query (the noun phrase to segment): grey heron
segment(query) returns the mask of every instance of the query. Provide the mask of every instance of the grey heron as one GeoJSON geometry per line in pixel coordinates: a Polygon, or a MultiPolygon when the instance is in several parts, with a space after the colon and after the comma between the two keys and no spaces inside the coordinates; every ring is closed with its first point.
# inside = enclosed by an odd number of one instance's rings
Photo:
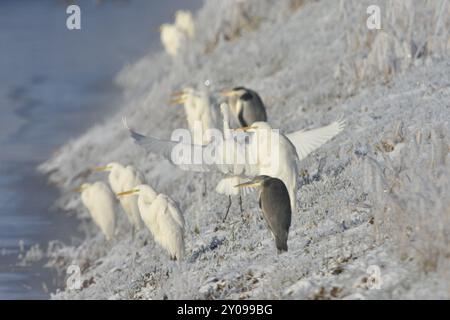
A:
{"type": "Polygon", "coordinates": [[[230,90],[225,90],[220,93],[223,96],[228,97],[228,103],[234,115],[238,121],[240,126],[243,127],[252,125],[255,122],[262,121],[266,122],[267,120],[266,108],[261,98],[257,92],[253,90],[243,87],[236,87],[230,90]]]}
{"type": "Polygon", "coordinates": [[[255,187],[260,189],[259,201],[259,205],[262,211],[265,220],[275,240],[276,247],[279,254],[288,250],[288,245],[287,245],[289,230],[291,223],[291,208],[289,194],[285,184],[279,178],[273,178],[269,176],[261,175],[248,182],[235,186],[238,187],[255,187]]]}

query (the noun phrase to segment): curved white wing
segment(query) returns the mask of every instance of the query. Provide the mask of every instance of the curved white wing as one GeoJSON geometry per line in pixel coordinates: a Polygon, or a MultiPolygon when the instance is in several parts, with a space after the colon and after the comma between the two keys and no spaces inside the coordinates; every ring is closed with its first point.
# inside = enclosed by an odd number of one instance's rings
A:
{"type": "Polygon", "coordinates": [[[343,119],[339,119],[334,122],[326,126],[320,128],[304,131],[306,130],[301,130],[287,134],[286,136],[292,143],[295,147],[300,160],[304,159],[312,152],[330,140],[335,136],[341,132],[345,127],[345,122],[343,119]]]}

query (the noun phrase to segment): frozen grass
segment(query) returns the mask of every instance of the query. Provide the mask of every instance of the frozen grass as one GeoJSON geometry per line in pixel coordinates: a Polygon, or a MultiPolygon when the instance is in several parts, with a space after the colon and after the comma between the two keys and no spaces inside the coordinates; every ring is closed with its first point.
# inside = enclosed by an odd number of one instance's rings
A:
{"type": "Polygon", "coordinates": [[[362,85],[375,82],[389,82],[395,74],[411,67],[430,63],[434,59],[440,59],[448,55],[450,48],[450,2],[446,0],[421,0],[415,1],[411,0],[393,1],[389,0],[367,1],[341,0],[339,13],[348,28],[345,35],[346,47],[345,57],[336,70],[336,78],[351,91],[362,85]],[[366,24],[366,16],[356,16],[350,13],[353,11],[364,12],[369,5],[378,5],[381,10],[381,30],[368,31],[366,24]]]}
{"type": "MultiPolygon", "coordinates": [[[[208,1],[196,15],[199,38],[184,49],[186,53],[173,60],[161,53],[147,56],[122,71],[116,79],[124,90],[126,103],[120,111],[62,148],[55,156],[40,167],[64,192],[57,205],[80,216],[86,237],[80,244],[71,246],[55,245],[51,251],[49,265],[56,266],[63,273],[69,264],[75,263],[81,266],[84,285],[82,290],[57,292],[55,299],[88,298],[100,299],[259,298],[357,299],[362,298],[449,298],[449,278],[447,274],[449,257],[449,142],[450,60],[441,43],[448,43],[448,16],[439,12],[439,4],[448,9],[447,2],[423,1],[420,5],[403,8],[389,7],[388,29],[377,32],[364,30],[367,15],[364,4],[330,1],[283,1],[253,0],[238,4],[234,1],[208,1]],[[240,215],[238,204],[234,203],[226,224],[220,222],[228,199],[211,191],[202,196],[204,178],[212,191],[219,179],[219,175],[203,175],[174,169],[169,163],[154,155],[147,155],[131,142],[121,124],[120,118],[125,115],[133,127],[147,134],[168,138],[174,129],[186,126],[182,109],[167,106],[170,92],[186,85],[201,85],[206,79],[211,82],[211,91],[231,86],[244,85],[259,91],[267,105],[269,122],[287,131],[321,125],[344,114],[348,124],[346,131],[303,162],[298,211],[293,214],[288,253],[277,256],[273,242],[260,215],[255,194],[244,198],[244,214],[240,215]],[[118,236],[108,244],[87,217],[78,196],[68,191],[85,181],[105,179],[102,175],[88,176],[85,169],[111,161],[118,161],[134,165],[143,171],[150,184],[177,200],[185,215],[187,260],[179,264],[172,263],[144,229],[133,242],[124,214],[120,213],[118,236]],[[396,55],[392,65],[391,51],[413,39],[419,47],[431,34],[439,39],[438,49],[432,49],[429,40],[423,53],[411,58],[396,55]],[[371,264],[380,267],[382,283],[380,290],[372,289],[367,269],[371,264]]],[[[383,9],[394,2],[379,2],[383,9]]]]}

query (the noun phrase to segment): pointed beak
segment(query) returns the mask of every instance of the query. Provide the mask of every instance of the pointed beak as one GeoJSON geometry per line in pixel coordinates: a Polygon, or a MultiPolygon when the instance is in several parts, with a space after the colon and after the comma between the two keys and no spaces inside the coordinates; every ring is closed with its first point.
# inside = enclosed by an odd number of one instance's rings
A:
{"type": "Polygon", "coordinates": [[[245,126],[247,127],[242,127],[234,129],[236,131],[242,131],[246,132],[251,129],[256,129],[256,127],[252,126],[245,126]]]}
{"type": "Polygon", "coordinates": [[[131,190],[122,192],[115,194],[118,196],[124,196],[131,195],[135,194],[139,192],[139,189],[133,189],[131,190]]]}
{"type": "Polygon", "coordinates": [[[233,187],[239,188],[248,187],[258,187],[260,186],[260,182],[256,182],[253,180],[248,182],[247,182],[240,184],[239,184],[233,187]]]}
{"type": "Polygon", "coordinates": [[[169,104],[171,105],[175,105],[184,104],[185,100],[186,102],[185,93],[182,91],[178,91],[180,92],[175,92],[171,94],[171,100],[169,100],[169,104]]]}
{"type": "Polygon", "coordinates": [[[183,91],[178,91],[171,93],[171,95],[169,96],[174,97],[179,97],[183,95],[184,95],[185,92],[183,91]]]}
{"type": "Polygon", "coordinates": [[[110,166],[99,166],[101,167],[96,167],[92,169],[93,171],[98,172],[108,171],[112,169],[111,168],[110,166]]]}
{"type": "Polygon", "coordinates": [[[80,187],[76,188],[75,188],[71,191],[75,192],[80,193],[84,190],[81,185],[80,187]]]}
{"type": "Polygon", "coordinates": [[[223,90],[219,92],[219,95],[223,97],[229,97],[234,96],[237,94],[232,90],[223,90]]]}

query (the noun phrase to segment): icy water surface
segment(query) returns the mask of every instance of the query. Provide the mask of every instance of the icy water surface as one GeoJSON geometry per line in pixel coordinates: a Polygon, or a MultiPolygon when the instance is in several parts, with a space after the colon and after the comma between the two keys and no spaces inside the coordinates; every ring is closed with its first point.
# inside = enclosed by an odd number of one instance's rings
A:
{"type": "Polygon", "coordinates": [[[200,0],[183,0],[157,1],[135,0],[96,1],[92,0],[75,1],[81,8],[81,30],[69,31],[66,27],[66,1],[51,0],[31,1],[2,0],[0,4],[0,299],[46,299],[57,284],[51,270],[42,267],[42,262],[25,267],[18,265],[18,257],[22,251],[37,243],[45,247],[49,240],[58,239],[69,242],[75,234],[76,222],[50,208],[57,196],[57,191],[46,183],[46,178],[36,173],[36,166],[47,158],[66,140],[81,133],[106,113],[112,112],[120,103],[120,91],[113,83],[114,76],[127,63],[131,63],[150,50],[156,50],[160,48],[157,26],[171,19],[175,10],[182,8],[197,9],[201,4],[200,0]]]}

